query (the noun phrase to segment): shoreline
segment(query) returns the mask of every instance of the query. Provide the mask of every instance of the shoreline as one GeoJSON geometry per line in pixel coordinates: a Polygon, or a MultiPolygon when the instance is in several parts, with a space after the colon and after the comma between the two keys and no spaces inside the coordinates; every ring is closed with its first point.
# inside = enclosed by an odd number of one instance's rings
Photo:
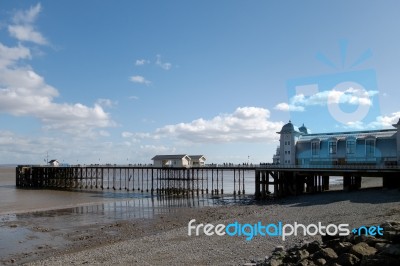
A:
{"type": "Polygon", "coordinates": [[[38,256],[37,261],[31,261],[26,265],[52,265],[88,263],[93,264],[118,264],[133,263],[148,265],[182,264],[205,265],[239,265],[254,259],[259,259],[273,251],[276,246],[283,245],[287,247],[313,240],[321,240],[320,236],[297,236],[284,241],[278,238],[258,238],[248,241],[241,237],[221,237],[204,235],[189,237],[187,233],[187,224],[192,219],[196,219],[197,223],[227,224],[236,221],[243,223],[270,222],[275,222],[279,221],[292,223],[296,221],[305,224],[314,223],[318,220],[324,223],[348,223],[352,226],[357,226],[378,224],[387,220],[395,220],[400,218],[400,194],[398,190],[366,189],[366,190],[351,192],[333,191],[323,195],[319,194],[307,195],[276,200],[269,200],[248,205],[235,205],[198,208],[180,208],[176,212],[163,215],[158,215],[152,219],[127,220],[104,224],[101,223],[84,227],[75,227],[76,234],[69,236],[69,239],[79,239],[65,250],[52,250],[53,254],[47,253],[45,257],[38,256]],[[115,238],[105,239],[110,233],[114,234],[115,238]]]}
{"type": "MultiPolygon", "coordinates": [[[[25,246],[30,249],[14,253],[0,261],[6,265],[24,264],[29,265],[56,265],[88,263],[93,264],[122,264],[161,265],[169,264],[218,265],[239,265],[253,260],[262,259],[273,251],[276,246],[283,245],[287,247],[307,241],[320,240],[320,236],[294,237],[286,241],[276,238],[255,238],[247,242],[243,237],[211,236],[202,235],[189,237],[187,233],[188,222],[192,219],[196,219],[196,223],[228,224],[237,221],[242,223],[271,222],[281,221],[287,223],[299,222],[307,224],[319,221],[326,223],[348,223],[352,226],[380,223],[387,219],[400,219],[400,194],[398,190],[389,190],[375,187],[381,182],[375,178],[363,178],[362,190],[349,192],[341,191],[342,184],[331,185],[331,191],[318,194],[309,194],[279,199],[269,199],[262,201],[245,200],[240,203],[233,203],[229,201],[221,201],[215,206],[186,207],[178,206],[163,209],[158,213],[154,213],[151,219],[143,218],[150,209],[145,211],[143,216],[118,218],[94,213],[72,213],[64,209],[13,214],[23,218],[17,221],[2,221],[2,228],[10,231],[25,232],[26,238],[17,242],[16,246],[25,246]],[[79,224],[78,216],[87,219],[86,223],[79,224]]],[[[76,208],[91,208],[97,205],[85,204],[76,208]]]]}

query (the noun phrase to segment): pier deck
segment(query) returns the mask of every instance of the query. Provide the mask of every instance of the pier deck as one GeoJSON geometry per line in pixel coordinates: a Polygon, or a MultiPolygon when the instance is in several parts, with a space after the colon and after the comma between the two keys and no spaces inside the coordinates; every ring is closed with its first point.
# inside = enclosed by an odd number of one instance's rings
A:
{"type": "Polygon", "coordinates": [[[245,194],[245,174],[249,174],[250,171],[254,172],[254,167],[218,167],[214,166],[185,168],[141,166],[111,166],[107,165],[55,167],[56,166],[25,166],[21,165],[16,168],[16,186],[19,188],[38,188],[61,189],[108,189],[147,192],[161,194],[184,194],[188,193],[205,194],[224,194],[224,183],[228,170],[231,185],[233,181],[233,195],[245,194]]]}
{"type": "Polygon", "coordinates": [[[108,165],[72,166],[65,167],[20,165],[16,169],[16,187],[22,188],[73,189],[77,190],[94,189],[106,189],[134,191],[173,195],[192,194],[226,194],[224,187],[226,183],[234,184],[229,193],[236,195],[246,194],[245,176],[254,176],[255,190],[254,194],[257,199],[261,199],[272,196],[279,197],[309,193],[321,192],[329,190],[330,177],[339,176],[343,177],[343,190],[354,190],[360,188],[362,177],[383,177],[383,187],[390,188],[400,188],[400,167],[396,166],[342,165],[334,165],[305,167],[294,165],[289,166],[275,165],[245,166],[214,166],[183,168],[163,168],[148,166],[112,166],[108,165]]]}

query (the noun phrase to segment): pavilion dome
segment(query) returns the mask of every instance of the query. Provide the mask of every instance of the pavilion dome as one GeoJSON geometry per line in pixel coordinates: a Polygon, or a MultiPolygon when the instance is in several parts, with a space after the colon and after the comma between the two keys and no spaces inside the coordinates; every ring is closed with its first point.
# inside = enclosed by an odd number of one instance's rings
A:
{"type": "Polygon", "coordinates": [[[309,133],[307,127],[304,126],[304,122],[303,124],[299,129],[299,130],[301,133],[308,134],[309,133]]]}
{"type": "Polygon", "coordinates": [[[295,131],[295,127],[294,126],[291,122],[290,120],[289,123],[286,124],[282,127],[281,132],[293,132],[295,131]]]}

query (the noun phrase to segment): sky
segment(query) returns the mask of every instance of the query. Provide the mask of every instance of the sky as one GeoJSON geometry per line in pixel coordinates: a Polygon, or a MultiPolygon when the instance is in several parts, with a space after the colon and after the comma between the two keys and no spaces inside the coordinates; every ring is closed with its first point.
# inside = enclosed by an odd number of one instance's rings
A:
{"type": "Polygon", "coordinates": [[[0,0],[0,164],[42,164],[51,159],[70,164],[120,163],[151,163],[151,158],[158,154],[203,154],[207,159],[207,163],[251,163],[270,162],[277,146],[281,127],[290,120],[297,126],[304,124],[312,133],[391,128],[400,118],[399,92],[400,33],[398,29],[400,5],[398,1],[252,1],[223,0],[219,1],[161,1],[95,0],[23,1],[0,0]]]}

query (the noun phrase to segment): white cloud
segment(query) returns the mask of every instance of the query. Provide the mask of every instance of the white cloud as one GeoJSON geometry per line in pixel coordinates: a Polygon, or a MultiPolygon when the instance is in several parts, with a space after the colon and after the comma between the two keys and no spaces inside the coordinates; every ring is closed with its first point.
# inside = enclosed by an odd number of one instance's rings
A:
{"type": "Polygon", "coordinates": [[[15,38],[20,41],[27,41],[43,45],[48,44],[48,42],[44,36],[34,28],[33,24],[41,11],[41,6],[39,2],[38,4],[25,11],[19,11],[15,13],[12,20],[14,24],[8,26],[8,30],[11,36],[15,38]]]}
{"type": "Polygon", "coordinates": [[[372,102],[371,98],[378,94],[378,91],[372,91],[374,90],[367,91],[356,88],[350,87],[344,91],[334,90],[336,89],[324,91],[313,94],[310,96],[306,96],[303,94],[298,94],[289,99],[289,103],[285,103],[285,102],[277,104],[273,109],[284,111],[295,111],[300,112],[305,111],[305,107],[310,106],[317,106],[315,105],[325,106],[328,104],[339,104],[358,105],[371,106],[372,102]]]}
{"type": "Polygon", "coordinates": [[[109,99],[101,99],[103,98],[99,99],[95,102],[99,105],[103,107],[112,107],[118,104],[116,101],[113,101],[109,99]]]}
{"type": "Polygon", "coordinates": [[[10,47],[4,46],[1,42],[0,45],[0,69],[2,69],[8,66],[12,65],[16,62],[22,59],[31,59],[31,53],[29,49],[19,44],[15,47],[10,47]]]}
{"type": "Polygon", "coordinates": [[[194,120],[189,123],[182,123],[171,125],[167,125],[157,129],[152,133],[126,133],[122,136],[135,139],[150,139],[154,140],[158,139],[167,138],[173,139],[179,142],[184,141],[192,143],[217,143],[240,142],[272,142],[278,139],[276,132],[280,130],[283,124],[282,122],[273,122],[269,120],[270,116],[269,110],[257,107],[240,107],[230,114],[221,114],[209,120],[201,118],[194,120]]]}
{"type": "Polygon", "coordinates": [[[15,24],[19,24],[20,23],[25,24],[29,24],[34,22],[38,16],[41,11],[41,4],[39,3],[35,5],[37,6],[30,7],[30,9],[24,11],[20,10],[15,13],[12,19],[15,24]]]}
{"type": "Polygon", "coordinates": [[[171,63],[167,62],[162,62],[161,59],[161,55],[157,55],[156,64],[158,66],[165,70],[167,70],[171,69],[172,65],[171,63]]]}
{"type": "Polygon", "coordinates": [[[0,113],[6,113],[17,116],[30,116],[38,118],[44,125],[44,129],[57,129],[67,133],[78,134],[88,134],[93,135],[95,129],[109,127],[115,125],[109,116],[97,102],[93,107],[89,107],[80,103],[71,104],[67,103],[58,103],[54,100],[59,94],[57,89],[47,84],[44,78],[36,73],[29,65],[24,64],[23,59],[31,59],[31,54],[29,49],[21,45],[14,47],[8,47],[0,42],[0,113]]]}
{"type": "Polygon", "coordinates": [[[129,96],[129,99],[133,100],[137,100],[140,98],[137,96],[129,96]]]}
{"type": "Polygon", "coordinates": [[[365,123],[360,121],[350,122],[345,125],[345,129],[358,130],[378,129],[387,128],[393,128],[392,124],[397,124],[400,118],[400,112],[394,112],[389,115],[384,115],[376,117],[375,119],[376,120],[369,123],[365,123]]]}
{"type": "Polygon", "coordinates": [[[274,109],[282,111],[297,111],[301,112],[305,110],[303,106],[300,106],[290,105],[286,103],[281,103],[277,104],[274,108],[274,109]]]}
{"type": "Polygon", "coordinates": [[[130,81],[132,81],[132,82],[146,85],[152,84],[150,83],[152,82],[146,79],[142,76],[137,75],[135,76],[130,77],[130,81]]]}
{"type": "Polygon", "coordinates": [[[143,59],[138,59],[137,61],[136,59],[135,65],[137,66],[141,66],[147,64],[151,63],[150,62],[149,60],[143,59]]]}

